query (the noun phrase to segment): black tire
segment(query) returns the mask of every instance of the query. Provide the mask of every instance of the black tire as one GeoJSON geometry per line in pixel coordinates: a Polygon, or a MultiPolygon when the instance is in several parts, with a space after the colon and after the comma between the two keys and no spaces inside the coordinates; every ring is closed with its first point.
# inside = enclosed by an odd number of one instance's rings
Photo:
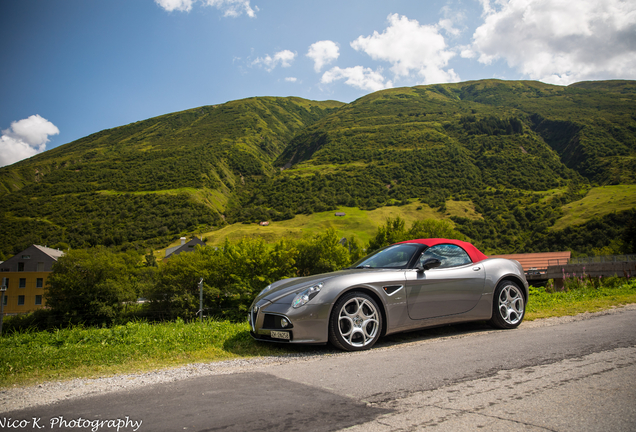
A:
{"type": "Polygon", "coordinates": [[[525,314],[525,310],[526,300],[520,287],[516,283],[509,280],[504,280],[499,283],[495,290],[493,298],[493,309],[492,316],[489,322],[492,327],[503,329],[512,329],[517,327],[522,321],[525,314]]]}
{"type": "Polygon", "coordinates": [[[358,351],[370,349],[379,339],[382,329],[382,312],[374,299],[365,293],[357,291],[352,291],[342,296],[335,304],[329,320],[329,340],[336,348],[347,351],[358,351]]]}

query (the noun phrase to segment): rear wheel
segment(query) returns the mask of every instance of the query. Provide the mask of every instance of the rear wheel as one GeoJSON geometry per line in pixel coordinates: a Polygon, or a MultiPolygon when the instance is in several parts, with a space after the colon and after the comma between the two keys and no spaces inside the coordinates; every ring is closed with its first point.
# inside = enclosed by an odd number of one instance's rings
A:
{"type": "Polygon", "coordinates": [[[522,321],[525,314],[525,300],[522,291],[517,284],[511,281],[505,280],[499,283],[495,291],[493,302],[493,313],[491,318],[489,324],[496,328],[509,329],[516,328],[522,321]]]}
{"type": "Polygon", "coordinates": [[[334,306],[330,319],[329,326],[329,340],[337,348],[348,351],[354,351],[365,350],[371,348],[379,338],[382,326],[382,318],[380,310],[375,300],[367,294],[360,292],[354,291],[346,294],[338,300],[334,306]]]}

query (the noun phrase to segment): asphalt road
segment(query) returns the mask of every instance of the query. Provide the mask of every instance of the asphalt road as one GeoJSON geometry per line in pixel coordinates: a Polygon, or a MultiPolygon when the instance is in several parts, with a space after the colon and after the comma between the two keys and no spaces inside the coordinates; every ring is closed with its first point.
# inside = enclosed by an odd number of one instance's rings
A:
{"type": "Polygon", "coordinates": [[[479,323],[419,333],[405,341],[392,337],[371,351],[341,355],[327,348],[307,348],[317,354],[301,360],[279,365],[267,365],[241,373],[197,377],[125,391],[81,398],[0,414],[0,430],[113,430],[128,431],[328,431],[349,428],[353,431],[475,430],[572,431],[636,431],[636,310],[632,309],[589,319],[552,325],[523,327],[509,331],[492,331],[479,323]],[[2,420],[12,419],[15,428],[2,427],[2,420]]]}

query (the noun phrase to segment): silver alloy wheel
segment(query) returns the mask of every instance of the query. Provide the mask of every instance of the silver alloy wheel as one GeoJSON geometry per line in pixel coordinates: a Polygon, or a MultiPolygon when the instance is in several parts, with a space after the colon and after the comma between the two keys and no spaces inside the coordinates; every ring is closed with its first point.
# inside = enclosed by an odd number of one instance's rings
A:
{"type": "Polygon", "coordinates": [[[505,322],[511,325],[515,325],[520,322],[524,315],[524,298],[520,290],[516,285],[509,284],[504,286],[499,295],[498,300],[498,306],[501,317],[505,322]]]}
{"type": "Polygon", "coordinates": [[[373,303],[364,297],[353,297],[344,304],[339,312],[338,325],[338,329],[342,338],[350,345],[354,347],[362,347],[374,341],[379,329],[378,311],[373,303]]]}

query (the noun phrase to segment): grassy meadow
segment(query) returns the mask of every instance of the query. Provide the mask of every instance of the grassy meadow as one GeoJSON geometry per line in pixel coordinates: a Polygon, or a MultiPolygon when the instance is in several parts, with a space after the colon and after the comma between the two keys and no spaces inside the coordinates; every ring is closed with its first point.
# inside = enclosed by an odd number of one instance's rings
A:
{"type": "MultiPolygon", "coordinates": [[[[323,232],[329,228],[334,228],[340,237],[355,236],[357,240],[366,245],[371,238],[376,234],[377,227],[383,225],[388,217],[394,218],[398,216],[405,220],[407,227],[417,220],[430,219],[446,219],[452,216],[460,216],[478,220],[481,216],[476,213],[473,204],[468,201],[453,201],[449,200],[446,204],[446,212],[442,213],[419,201],[414,201],[404,206],[389,206],[370,211],[361,210],[356,207],[338,207],[336,210],[316,213],[309,215],[296,215],[293,219],[276,222],[271,220],[269,225],[264,227],[257,224],[248,224],[238,223],[226,226],[218,230],[200,233],[196,236],[201,236],[208,239],[207,245],[217,246],[222,244],[226,238],[232,243],[245,237],[251,238],[260,237],[269,243],[284,237],[298,238],[307,235],[323,232]],[[336,217],[335,212],[345,212],[345,217],[336,217]]],[[[159,258],[165,256],[165,248],[158,251],[159,258]]],[[[180,241],[175,241],[167,247],[177,246],[180,241]]]]}
{"type": "Polygon", "coordinates": [[[636,185],[619,185],[596,187],[591,189],[583,199],[566,204],[562,208],[563,216],[557,220],[551,230],[558,230],[563,229],[569,226],[582,224],[595,217],[601,217],[613,212],[619,212],[631,209],[636,207],[636,185]]]}

